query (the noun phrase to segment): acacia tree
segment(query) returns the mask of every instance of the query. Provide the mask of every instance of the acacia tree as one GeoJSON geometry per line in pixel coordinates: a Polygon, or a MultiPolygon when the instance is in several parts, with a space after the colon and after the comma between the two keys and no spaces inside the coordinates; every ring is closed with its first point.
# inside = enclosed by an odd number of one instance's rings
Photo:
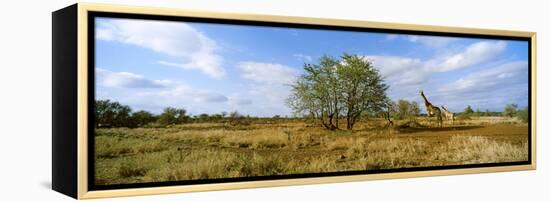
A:
{"type": "Polygon", "coordinates": [[[517,111],[517,114],[516,114],[519,119],[525,123],[527,123],[529,120],[529,107],[527,106],[521,110],[517,111]]]}
{"type": "Polygon", "coordinates": [[[186,110],[184,109],[179,109],[171,107],[168,107],[164,109],[162,114],[160,114],[158,119],[157,122],[162,125],[166,125],[179,124],[183,123],[188,122],[189,118],[190,117],[186,115],[186,110]]]}
{"type": "Polygon", "coordinates": [[[393,126],[394,122],[390,119],[394,118],[395,119],[398,113],[398,108],[396,103],[391,100],[392,99],[387,98],[383,103],[381,106],[381,110],[377,111],[375,114],[384,118],[387,122],[386,126],[393,126]]]}
{"type": "Polygon", "coordinates": [[[288,105],[298,114],[309,115],[320,120],[324,127],[331,130],[338,129],[338,120],[341,115],[346,116],[346,128],[351,130],[363,113],[372,112],[378,112],[384,109],[387,105],[387,97],[385,93],[388,87],[378,72],[366,58],[356,55],[344,54],[339,61],[329,56],[324,56],[319,60],[319,64],[305,64],[303,73],[292,86],[292,92],[290,96],[287,100],[288,105]]]}
{"type": "Polygon", "coordinates": [[[328,129],[333,130],[338,128],[338,121],[341,107],[340,98],[340,90],[341,88],[336,70],[338,63],[338,61],[332,57],[324,55],[326,56],[321,57],[318,64],[304,64],[304,74],[302,74],[292,86],[292,93],[287,100],[288,105],[298,114],[307,114],[320,120],[323,126],[328,129]]]}
{"type": "Polygon", "coordinates": [[[96,100],[94,105],[95,111],[95,119],[96,127],[126,127],[130,126],[130,117],[131,109],[129,106],[120,104],[119,102],[115,102],[108,100],[96,100]]]}
{"type": "Polygon", "coordinates": [[[419,115],[420,113],[420,107],[418,103],[419,102],[414,101],[410,102],[406,100],[400,99],[397,103],[397,117],[398,119],[413,118],[419,115]]]}
{"type": "Polygon", "coordinates": [[[148,124],[155,121],[156,119],[156,117],[151,113],[147,111],[141,110],[133,113],[132,113],[131,117],[134,127],[140,127],[148,124]]]}
{"type": "Polygon", "coordinates": [[[249,115],[245,116],[246,115],[241,114],[237,111],[232,111],[234,112],[230,112],[228,116],[229,122],[229,124],[233,126],[246,125],[250,125],[250,117],[249,115]]]}
{"type": "Polygon", "coordinates": [[[398,115],[398,119],[404,119],[409,116],[410,108],[410,102],[409,102],[406,100],[401,99],[397,101],[398,115]]]}
{"type": "Polygon", "coordinates": [[[474,112],[470,105],[468,105],[464,110],[463,114],[470,115],[474,113],[474,112]]]}
{"type": "Polygon", "coordinates": [[[347,129],[351,130],[357,121],[364,112],[373,111],[381,111],[385,105],[387,96],[386,96],[385,92],[389,87],[383,83],[383,80],[377,69],[373,67],[372,63],[367,60],[363,57],[356,55],[344,54],[341,61],[338,65],[337,70],[337,77],[341,94],[340,96],[345,104],[344,109],[346,112],[347,129]]]}
{"type": "Polygon", "coordinates": [[[410,114],[412,117],[416,117],[420,115],[421,111],[421,109],[419,103],[415,101],[412,101],[411,103],[410,110],[410,114]]]}
{"type": "Polygon", "coordinates": [[[504,112],[503,110],[503,115],[508,117],[512,117],[516,116],[518,109],[518,105],[516,104],[507,104],[505,107],[504,112]]]}

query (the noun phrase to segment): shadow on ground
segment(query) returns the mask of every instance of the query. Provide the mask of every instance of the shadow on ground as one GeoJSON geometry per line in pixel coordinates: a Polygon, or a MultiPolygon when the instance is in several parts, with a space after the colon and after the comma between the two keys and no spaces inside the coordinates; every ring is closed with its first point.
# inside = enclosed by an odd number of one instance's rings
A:
{"type": "Polygon", "coordinates": [[[403,133],[407,133],[426,132],[437,132],[456,131],[460,131],[476,129],[483,128],[483,126],[454,126],[440,127],[442,128],[436,127],[413,127],[403,126],[399,126],[395,128],[400,132],[403,133]]]}
{"type": "Polygon", "coordinates": [[[52,185],[50,181],[43,181],[41,182],[40,183],[40,184],[43,188],[52,189],[52,185]]]}

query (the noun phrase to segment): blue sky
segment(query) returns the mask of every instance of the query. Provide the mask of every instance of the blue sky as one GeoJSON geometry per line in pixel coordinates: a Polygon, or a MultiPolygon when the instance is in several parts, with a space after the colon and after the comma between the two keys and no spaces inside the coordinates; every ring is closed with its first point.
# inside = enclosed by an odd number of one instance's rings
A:
{"type": "Polygon", "coordinates": [[[194,23],[106,18],[96,18],[96,99],[112,99],[131,106],[134,111],[145,110],[158,113],[168,106],[186,109],[191,114],[237,111],[255,116],[292,115],[292,111],[284,103],[290,92],[290,84],[301,74],[304,63],[314,63],[324,54],[337,57],[345,53],[357,54],[372,62],[390,86],[388,94],[393,100],[404,99],[423,103],[418,91],[423,90],[432,103],[439,106],[443,105],[455,112],[460,112],[468,105],[481,110],[501,111],[505,104],[515,103],[522,107],[528,104],[528,43],[520,41],[464,38],[322,30],[194,23]]]}

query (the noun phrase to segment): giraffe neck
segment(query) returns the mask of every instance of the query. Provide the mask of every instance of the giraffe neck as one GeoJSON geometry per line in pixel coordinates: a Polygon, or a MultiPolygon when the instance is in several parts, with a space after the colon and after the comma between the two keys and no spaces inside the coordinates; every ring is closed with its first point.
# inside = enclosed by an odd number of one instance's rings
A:
{"type": "Polygon", "coordinates": [[[421,94],[422,97],[425,103],[426,107],[432,107],[432,105],[427,99],[424,94],[421,94]]]}

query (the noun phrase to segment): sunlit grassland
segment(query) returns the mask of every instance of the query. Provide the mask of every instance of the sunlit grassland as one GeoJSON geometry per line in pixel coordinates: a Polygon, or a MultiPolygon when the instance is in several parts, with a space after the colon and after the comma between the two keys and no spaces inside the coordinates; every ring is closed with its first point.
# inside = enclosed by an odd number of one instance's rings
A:
{"type": "Polygon", "coordinates": [[[512,118],[484,117],[465,120],[457,120],[453,125],[446,121],[444,128],[436,128],[432,126],[433,122],[424,118],[419,118],[412,122],[404,120],[396,123],[394,127],[384,127],[385,121],[376,119],[364,121],[358,124],[353,131],[341,130],[330,131],[306,121],[297,119],[255,120],[245,125],[232,125],[225,123],[196,123],[175,125],[164,128],[124,128],[96,129],[95,140],[95,166],[96,184],[112,184],[222,178],[310,173],[404,168],[503,162],[526,161],[528,156],[528,126],[512,118]]]}

